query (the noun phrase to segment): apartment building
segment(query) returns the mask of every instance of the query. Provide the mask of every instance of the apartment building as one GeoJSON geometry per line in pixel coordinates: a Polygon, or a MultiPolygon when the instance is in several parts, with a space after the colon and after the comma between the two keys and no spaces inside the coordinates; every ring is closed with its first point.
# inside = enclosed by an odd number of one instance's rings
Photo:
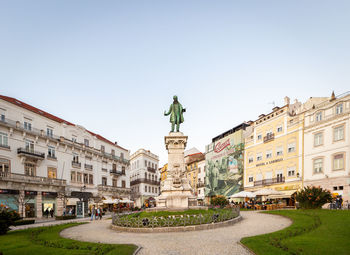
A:
{"type": "Polygon", "coordinates": [[[141,207],[143,204],[155,205],[155,199],[160,193],[160,174],[158,170],[159,160],[159,156],[152,153],[148,150],[140,149],[131,155],[130,160],[131,169],[130,172],[130,183],[132,198],[135,202],[135,206],[141,207]]]}
{"type": "Polygon", "coordinates": [[[255,191],[264,188],[271,188],[282,192],[281,198],[289,199],[293,193],[302,187],[303,169],[303,114],[301,113],[302,107],[301,103],[296,100],[292,105],[289,98],[285,96],[285,105],[281,107],[274,107],[270,113],[266,114],[261,114],[257,120],[249,122],[250,125],[245,136],[244,169],[244,189],[250,191],[255,191]]]}
{"type": "Polygon", "coordinates": [[[199,178],[200,171],[203,171],[203,169],[200,169],[198,163],[204,160],[205,160],[205,155],[202,153],[196,148],[191,149],[184,152],[184,156],[186,171],[186,176],[193,190],[194,195],[198,198],[199,192],[200,181],[202,181],[200,186],[203,186],[204,180],[204,179],[200,180],[199,178]]]}
{"type": "Polygon", "coordinates": [[[350,200],[350,142],[349,138],[350,134],[350,124],[349,120],[350,112],[350,93],[348,92],[336,97],[334,93],[328,98],[311,98],[306,102],[304,107],[305,113],[304,142],[305,140],[305,159],[304,186],[312,185],[319,186],[329,190],[333,193],[343,196],[343,201],[350,200]]]}
{"type": "Polygon", "coordinates": [[[129,176],[129,151],[122,147],[112,142],[100,135],[23,102],[17,99],[5,96],[0,96],[0,202],[18,211],[25,217],[42,217],[44,211],[48,208],[53,209],[56,215],[62,215],[64,207],[74,207],[77,213],[84,208],[86,213],[89,203],[100,202],[108,197],[115,197],[128,199],[130,195],[129,176]],[[83,207],[77,207],[77,201],[83,202],[83,207]]]}

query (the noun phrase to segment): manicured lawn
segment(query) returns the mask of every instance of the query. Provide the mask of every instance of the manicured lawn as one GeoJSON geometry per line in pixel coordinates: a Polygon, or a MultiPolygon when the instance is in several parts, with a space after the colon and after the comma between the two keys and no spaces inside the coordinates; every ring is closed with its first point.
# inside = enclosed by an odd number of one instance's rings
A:
{"type": "Polygon", "coordinates": [[[267,254],[271,255],[278,254],[318,254],[316,255],[326,254],[333,255],[350,254],[350,211],[334,210],[284,210],[282,211],[272,211],[264,213],[276,214],[288,217],[293,220],[293,224],[287,228],[273,233],[251,237],[243,238],[241,242],[259,255],[267,254]]]}
{"type": "Polygon", "coordinates": [[[78,225],[80,223],[72,223],[48,227],[43,227],[9,232],[5,235],[0,236],[0,251],[5,255],[15,255],[19,254],[24,255],[38,255],[42,254],[59,255],[72,255],[92,254],[118,255],[125,255],[132,254],[137,247],[135,245],[125,244],[106,244],[83,242],[73,240],[60,237],[59,233],[66,228],[78,225]]]}

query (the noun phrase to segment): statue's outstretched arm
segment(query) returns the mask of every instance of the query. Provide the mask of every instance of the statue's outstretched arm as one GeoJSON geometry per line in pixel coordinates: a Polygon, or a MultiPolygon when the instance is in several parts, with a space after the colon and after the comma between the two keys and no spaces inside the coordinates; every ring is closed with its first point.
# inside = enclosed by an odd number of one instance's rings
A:
{"type": "Polygon", "coordinates": [[[171,113],[171,105],[168,112],[164,111],[164,115],[167,116],[171,113]]]}

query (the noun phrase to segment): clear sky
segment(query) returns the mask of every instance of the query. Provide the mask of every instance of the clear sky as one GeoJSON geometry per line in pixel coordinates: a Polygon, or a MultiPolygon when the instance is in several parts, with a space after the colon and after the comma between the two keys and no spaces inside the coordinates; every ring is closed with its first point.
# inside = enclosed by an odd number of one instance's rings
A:
{"type": "Polygon", "coordinates": [[[116,1],[59,0],[31,1],[1,0],[0,5],[0,94],[14,97],[100,134],[133,152],[139,148],[146,148],[159,155],[162,163],[168,161],[163,139],[170,129],[169,119],[162,114],[168,109],[174,94],[179,95],[179,100],[187,110],[182,130],[189,138],[187,148],[196,147],[202,151],[211,138],[245,121],[256,119],[259,114],[271,111],[272,103],[282,106],[284,96],[303,101],[312,96],[330,96],[333,89],[337,95],[350,90],[350,1],[260,1],[189,1],[116,1]]]}

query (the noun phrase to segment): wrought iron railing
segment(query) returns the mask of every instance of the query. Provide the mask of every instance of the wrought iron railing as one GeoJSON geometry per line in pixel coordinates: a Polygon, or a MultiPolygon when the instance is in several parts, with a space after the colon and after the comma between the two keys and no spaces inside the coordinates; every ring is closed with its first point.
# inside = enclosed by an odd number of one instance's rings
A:
{"type": "Polygon", "coordinates": [[[134,185],[142,183],[145,183],[153,185],[160,185],[160,181],[153,180],[144,178],[138,178],[140,179],[132,180],[130,183],[130,185],[134,185]]]}
{"type": "Polygon", "coordinates": [[[25,183],[33,183],[51,185],[60,186],[64,186],[66,185],[66,181],[67,180],[50,178],[38,176],[30,176],[22,174],[13,173],[7,172],[0,172],[0,179],[2,180],[9,181],[13,181],[25,183]]]}
{"type": "Polygon", "coordinates": [[[45,153],[39,152],[34,150],[23,148],[18,148],[17,151],[18,154],[21,155],[25,155],[32,156],[44,159],[45,157],[45,153]]]}

